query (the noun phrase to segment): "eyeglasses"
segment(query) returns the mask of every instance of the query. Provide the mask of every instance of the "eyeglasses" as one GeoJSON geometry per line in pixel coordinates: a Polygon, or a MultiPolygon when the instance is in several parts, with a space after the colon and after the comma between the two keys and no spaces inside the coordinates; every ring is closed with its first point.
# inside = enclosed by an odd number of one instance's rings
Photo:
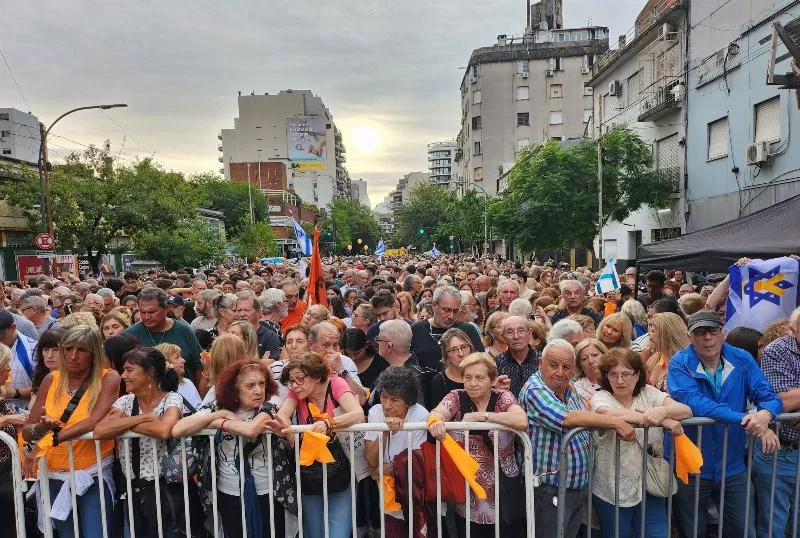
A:
{"type": "Polygon", "coordinates": [[[695,329],[692,333],[694,336],[699,337],[705,336],[706,334],[710,334],[715,336],[722,333],[723,328],[718,326],[716,327],[703,327],[695,329]]]}
{"type": "Polygon", "coordinates": [[[524,336],[528,334],[529,333],[529,329],[525,328],[519,328],[515,330],[513,329],[503,330],[503,335],[508,337],[519,336],[524,336]]]}
{"type": "Polygon", "coordinates": [[[306,378],[306,376],[299,376],[292,378],[290,377],[287,381],[287,386],[291,387],[292,386],[297,385],[297,386],[301,385],[305,382],[306,378]]]}
{"type": "Polygon", "coordinates": [[[375,337],[374,342],[379,343],[391,343],[391,340],[388,339],[376,338],[375,337]]]}
{"type": "Polygon", "coordinates": [[[609,380],[614,379],[621,380],[627,382],[638,374],[635,372],[608,372],[607,376],[609,380]]]}
{"type": "Polygon", "coordinates": [[[470,352],[472,348],[470,346],[466,345],[462,345],[452,348],[449,349],[445,352],[448,354],[458,354],[470,352]]]}

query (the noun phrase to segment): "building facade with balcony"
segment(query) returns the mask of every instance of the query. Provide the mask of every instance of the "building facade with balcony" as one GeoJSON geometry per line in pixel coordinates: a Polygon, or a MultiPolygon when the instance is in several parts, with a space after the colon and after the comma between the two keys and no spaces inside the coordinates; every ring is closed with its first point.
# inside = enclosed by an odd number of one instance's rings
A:
{"type": "Polygon", "coordinates": [[[457,148],[456,140],[449,140],[430,143],[427,147],[429,172],[430,179],[436,183],[445,184],[449,183],[454,177],[454,160],[457,148]]]}
{"type": "Polygon", "coordinates": [[[12,108],[0,108],[0,157],[7,159],[34,164],[38,163],[40,147],[40,130],[39,121],[37,117],[12,108]]]}
{"type": "MultiPolygon", "coordinates": [[[[650,0],[638,16],[634,29],[627,36],[621,36],[614,47],[599,57],[587,86],[593,88],[593,107],[591,113],[591,134],[596,139],[616,126],[627,125],[653,147],[654,167],[669,175],[672,180],[669,205],[661,208],[644,206],[621,222],[612,221],[603,226],[603,259],[614,257],[619,267],[633,265],[639,245],[678,236],[686,230],[683,215],[685,206],[684,183],[686,164],[684,150],[686,137],[685,76],[684,68],[687,33],[687,3],[680,0],[650,0]]],[[[600,245],[595,241],[595,253],[600,245]]]]}

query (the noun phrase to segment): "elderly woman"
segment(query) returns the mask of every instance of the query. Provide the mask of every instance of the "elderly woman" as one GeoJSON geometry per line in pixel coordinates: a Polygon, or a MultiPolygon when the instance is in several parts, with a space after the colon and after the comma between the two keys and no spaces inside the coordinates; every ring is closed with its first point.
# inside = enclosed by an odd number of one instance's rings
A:
{"type": "MultiPolygon", "coordinates": [[[[675,401],[665,393],[648,384],[644,365],[638,353],[626,348],[614,348],[607,352],[600,362],[600,384],[602,389],[593,396],[591,403],[592,411],[621,418],[632,424],[640,426],[658,426],[648,429],[648,451],[659,456],[663,454],[663,427],[677,436],[683,432],[680,421],[693,415],[689,407],[675,401]]],[[[620,482],[616,484],[619,503],[619,538],[639,536],[642,504],[646,502],[646,537],[651,538],[662,538],[666,536],[666,499],[653,496],[641,490],[644,430],[638,429],[634,441],[620,441],[619,450],[620,482]]],[[[593,503],[599,517],[602,536],[615,536],[615,489],[616,441],[614,432],[605,430],[595,434],[596,450],[593,486],[593,503]]]]}
{"type": "MultiPolygon", "coordinates": [[[[334,436],[337,429],[347,427],[364,421],[363,411],[357,398],[343,378],[330,376],[328,365],[321,355],[310,351],[288,361],[281,374],[281,383],[289,387],[289,394],[276,415],[276,419],[267,422],[273,432],[292,438],[291,425],[296,415],[297,424],[310,424],[313,432],[334,436]],[[312,413],[310,404],[314,405],[322,414],[312,413]]],[[[346,488],[340,491],[328,491],[329,519],[324,521],[323,494],[309,494],[308,490],[302,491],[303,521],[304,536],[311,538],[321,538],[325,535],[324,527],[327,523],[330,538],[346,538],[350,536],[352,524],[351,493],[348,479],[346,488]]]]}
{"type": "Polygon", "coordinates": [[[576,371],[575,376],[577,380],[574,385],[577,392],[583,400],[586,407],[589,408],[589,402],[597,391],[600,390],[600,372],[599,368],[602,357],[607,353],[608,349],[602,342],[595,338],[587,338],[578,343],[575,347],[576,359],[576,371]]]}
{"type": "Polygon", "coordinates": [[[124,369],[122,376],[128,393],[117,400],[110,411],[95,427],[94,434],[96,439],[112,440],[122,434],[130,431],[146,435],[119,445],[118,452],[123,474],[131,473],[133,513],[127,513],[127,519],[132,522],[138,536],[158,536],[160,520],[164,536],[177,536],[176,531],[185,528],[183,504],[183,488],[181,484],[167,484],[160,463],[168,454],[167,440],[171,438],[172,427],[180,420],[184,408],[182,396],[176,392],[179,376],[174,368],[170,368],[163,354],[158,349],[139,347],[123,355],[124,369]],[[155,501],[155,473],[159,474],[162,513],[158,513],[155,501]]]}
{"type": "Polygon", "coordinates": [[[451,391],[464,388],[460,365],[463,359],[475,351],[471,340],[461,329],[452,328],[445,331],[440,341],[440,346],[442,357],[443,370],[435,374],[430,381],[429,392],[431,404],[440,402],[451,391]]]}
{"type": "Polygon", "coordinates": [[[214,339],[227,332],[232,323],[236,320],[235,306],[238,299],[237,296],[231,293],[225,293],[215,297],[212,301],[212,305],[215,315],[217,321],[214,327],[209,331],[214,339]]]}
{"type": "MultiPolygon", "coordinates": [[[[379,484],[385,475],[395,477],[394,458],[406,450],[410,456],[410,451],[419,449],[426,438],[426,432],[422,430],[407,432],[399,432],[405,423],[426,422],[428,414],[427,410],[417,402],[419,394],[419,385],[413,370],[400,367],[389,367],[381,373],[377,382],[380,389],[380,404],[374,406],[369,410],[368,422],[386,424],[389,428],[389,432],[370,431],[365,434],[365,454],[372,478],[379,484]],[[383,434],[383,468],[379,468],[379,438],[383,434]]],[[[388,538],[402,538],[408,535],[407,524],[402,510],[387,512],[384,517],[385,533],[388,538]]],[[[397,498],[396,501],[405,506],[407,502],[407,498],[397,498]]],[[[420,466],[414,471],[423,472],[423,468],[420,466]]],[[[408,476],[404,468],[401,476],[408,476]]]]}
{"type": "Polygon", "coordinates": [[[633,322],[634,334],[634,339],[640,337],[646,333],[648,322],[647,313],[642,303],[634,299],[629,299],[622,304],[621,309],[621,313],[628,315],[633,322]]]}
{"type": "MultiPolygon", "coordinates": [[[[12,537],[16,535],[14,527],[15,513],[13,498],[14,492],[13,487],[11,453],[9,447],[4,443],[0,441],[0,520],[11,526],[6,530],[12,537]]],[[[0,429],[15,440],[17,436],[17,427],[22,426],[27,418],[25,414],[16,414],[4,397],[0,401],[0,429]]],[[[6,345],[0,343],[0,386],[5,386],[9,381],[10,377],[12,356],[11,351],[6,345]]],[[[53,333],[57,330],[51,329],[43,334],[53,333]]]]}
{"type": "Polygon", "coordinates": [[[241,517],[239,451],[245,450],[245,471],[252,476],[255,489],[256,502],[246,502],[248,536],[270,536],[270,511],[274,512],[275,536],[284,536],[285,517],[284,510],[297,514],[294,487],[294,461],[285,442],[278,437],[265,435],[267,422],[278,409],[267,400],[276,393],[278,388],[267,367],[262,362],[243,359],[226,366],[217,376],[218,398],[192,415],[182,419],[171,429],[174,437],[188,436],[207,428],[213,428],[221,431],[220,441],[217,445],[217,484],[220,519],[227,536],[243,536],[241,517]],[[272,443],[272,482],[271,484],[267,444],[272,443]],[[269,494],[275,490],[275,502],[271,505],[269,494]]]}
{"type": "Polygon", "coordinates": [[[632,340],[633,330],[632,323],[627,315],[620,313],[615,313],[604,318],[597,327],[596,332],[596,337],[605,345],[610,349],[616,347],[629,348],[632,340]]]}
{"type": "MultiPolygon", "coordinates": [[[[495,362],[487,353],[472,353],[459,364],[464,383],[464,389],[451,391],[429,415],[429,432],[440,440],[446,431],[444,422],[453,421],[476,422],[492,422],[523,432],[527,427],[527,416],[511,392],[492,388],[498,376],[495,362]]],[[[469,442],[469,451],[479,464],[477,481],[486,491],[486,499],[479,499],[474,495],[470,495],[470,533],[476,537],[494,537],[495,523],[499,517],[494,503],[495,491],[494,452],[491,441],[494,437],[471,432],[469,442]]],[[[500,432],[498,438],[499,465],[506,476],[515,478],[520,472],[515,455],[514,436],[511,432],[500,432]]],[[[459,537],[466,536],[466,504],[457,504],[455,508],[456,521],[459,537]]],[[[524,524],[508,525],[500,522],[500,536],[524,536],[524,524]]],[[[460,431],[451,431],[455,441],[464,442],[464,433],[460,431]]]]}
{"type": "Polygon", "coordinates": [[[663,392],[667,392],[667,372],[670,359],[678,352],[689,347],[689,342],[686,324],[681,316],[670,312],[654,314],[648,322],[648,346],[641,353],[641,359],[646,364],[647,382],[663,392]]]}
{"type": "MultiPolygon", "coordinates": [[[[36,478],[39,456],[46,455],[50,480],[42,487],[50,487],[50,500],[56,500],[60,492],[68,498],[71,493],[69,448],[65,442],[93,431],[98,423],[108,412],[118,396],[120,377],[116,371],[108,368],[102,345],[102,338],[97,328],[79,324],[67,330],[61,340],[58,369],[45,377],[22,433],[24,440],[33,444],[33,448],[25,457],[24,468],[25,476],[36,478]]],[[[74,469],[84,471],[93,479],[93,484],[76,496],[77,504],[71,508],[77,511],[80,536],[103,536],[103,526],[109,526],[111,510],[106,510],[106,521],[101,517],[100,495],[105,495],[105,507],[111,507],[113,484],[111,476],[114,441],[100,442],[100,463],[97,459],[94,441],[72,442],[74,469]],[[104,484],[99,483],[98,470],[102,466],[104,484]]],[[[50,515],[52,522],[60,537],[74,537],[72,513],[68,502],[66,507],[55,506],[50,515]]]]}
{"type": "Polygon", "coordinates": [[[486,321],[484,331],[483,342],[487,353],[495,359],[508,348],[503,339],[501,323],[510,315],[508,313],[500,311],[490,315],[486,321]]]}

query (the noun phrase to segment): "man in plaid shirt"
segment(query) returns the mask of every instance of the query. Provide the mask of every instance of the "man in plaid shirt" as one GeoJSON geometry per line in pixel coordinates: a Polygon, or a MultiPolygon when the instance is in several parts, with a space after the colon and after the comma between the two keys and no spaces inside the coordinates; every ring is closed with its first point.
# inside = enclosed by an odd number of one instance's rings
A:
{"type": "MultiPolygon", "coordinates": [[[[771,483],[773,456],[764,454],[757,442],[754,450],[753,475],[758,501],[757,536],[766,536],[768,532],[770,514],[772,514],[772,536],[782,536],[789,517],[797,475],[798,445],[800,438],[800,430],[789,423],[782,422],[778,433],[780,444],[777,459],[774,500],[771,506],[771,483]]],[[[761,364],[764,375],[783,402],[784,412],[800,412],[800,307],[791,313],[790,320],[791,335],[778,338],[765,347],[761,364]]],[[[793,518],[797,519],[796,506],[793,518]]]]}
{"type": "MultiPolygon", "coordinates": [[[[548,343],[543,352],[539,371],[532,375],[519,394],[519,402],[528,415],[528,431],[533,447],[533,469],[535,474],[540,476],[540,485],[536,488],[534,499],[536,528],[541,532],[556,533],[558,522],[558,512],[557,501],[559,478],[558,474],[563,437],[571,429],[577,427],[615,428],[622,439],[633,440],[634,429],[622,419],[603,414],[596,414],[585,410],[581,399],[570,382],[575,370],[575,353],[571,344],[561,339],[555,339],[548,343]]],[[[564,501],[564,515],[565,537],[571,538],[579,532],[582,501],[581,491],[587,480],[587,468],[590,438],[588,432],[582,432],[571,438],[565,466],[567,491],[564,501]]]]}

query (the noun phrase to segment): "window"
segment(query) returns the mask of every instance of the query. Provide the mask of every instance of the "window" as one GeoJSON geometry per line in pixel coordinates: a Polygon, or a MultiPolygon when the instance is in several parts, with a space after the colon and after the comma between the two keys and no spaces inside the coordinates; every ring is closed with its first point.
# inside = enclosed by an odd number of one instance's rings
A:
{"type": "Polygon", "coordinates": [[[524,60],[518,60],[516,64],[516,73],[520,74],[523,73],[528,73],[529,70],[529,66],[528,61],[524,60]]]}
{"type": "Polygon", "coordinates": [[[476,141],[473,145],[473,155],[480,155],[481,153],[481,143],[480,141],[476,141]]]}
{"type": "Polygon", "coordinates": [[[637,100],[640,92],[639,83],[639,72],[627,78],[627,105],[630,106],[637,100]]]}
{"type": "Polygon", "coordinates": [[[712,160],[728,156],[729,138],[729,130],[728,117],[725,117],[708,124],[708,160],[712,160]]]}
{"type": "Polygon", "coordinates": [[[557,111],[551,111],[550,116],[549,125],[556,125],[563,124],[563,113],[562,109],[557,111]]]}
{"type": "Polygon", "coordinates": [[[780,100],[779,96],[755,105],[755,133],[754,142],[774,142],[780,140],[780,122],[779,118],[780,100]]]}
{"type": "Polygon", "coordinates": [[[481,90],[475,90],[472,95],[473,95],[472,103],[473,105],[480,104],[481,102],[481,90]]]}
{"type": "Polygon", "coordinates": [[[556,99],[557,98],[562,98],[562,85],[560,84],[551,84],[550,87],[550,98],[556,99]]]}
{"type": "Polygon", "coordinates": [[[549,58],[548,62],[549,66],[548,69],[552,70],[553,71],[558,71],[563,69],[562,64],[561,58],[557,57],[555,58],[549,58]]]}
{"type": "Polygon", "coordinates": [[[0,137],[8,137],[11,135],[11,131],[5,130],[7,131],[0,131],[0,137]]]}
{"type": "Polygon", "coordinates": [[[517,100],[528,100],[529,98],[529,87],[527,86],[521,86],[517,88],[517,100]]]}
{"type": "Polygon", "coordinates": [[[474,181],[482,181],[483,179],[483,167],[475,167],[473,177],[474,181]]]}
{"type": "Polygon", "coordinates": [[[4,155],[10,155],[12,154],[12,150],[9,148],[3,148],[2,153],[4,155]]]}
{"type": "Polygon", "coordinates": [[[584,87],[584,96],[592,96],[593,94],[593,87],[586,86],[588,87],[584,87]]]}
{"type": "Polygon", "coordinates": [[[474,130],[478,130],[482,128],[482,120],[481,116],[474,116],[472,119],[472,129],[474,130]]]}
{"type": "Polygon", "coordinates": [[[472,76],[476,78],[478,78],[480,75],[480,64],[476,64],[472,66],[472,76]]]}
{"type": "Polygon", "coordinates": [[[526,138],[521,138],[523,139],[517,139],[516,142],[516,152],[518,153],[521,151],[530,144],[530,139],[526,138]]]}
{"type": "Polygon", "coordinates": [[[0,120],[10,121],[10,115],[7,113],[0,113],[0,120]]]}
{"type": "Polygon", "coordinates": [[[584,114],[583,119],[584,123],[589,123],[591,120],[593,116],[593,109],[584,109],[584,114]]]}
{"type": "Polygon", "coordinates": [[[517,113],[517,126],[528,126],[530,125],[529,114],[528,112],[524,112],[522,113],[517,113]]]}

